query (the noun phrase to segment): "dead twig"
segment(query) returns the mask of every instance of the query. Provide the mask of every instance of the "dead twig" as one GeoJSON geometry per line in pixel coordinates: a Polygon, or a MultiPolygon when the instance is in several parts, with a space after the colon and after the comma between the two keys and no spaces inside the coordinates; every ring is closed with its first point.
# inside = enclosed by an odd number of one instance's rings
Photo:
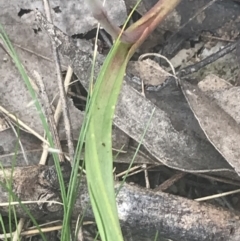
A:
{"type": "Polygon", "coordinates": [[[164,191],[166,190],[176,182],[186,175],[186,173],[178,173],[174,175],[170,178],[164,182],[156,188],[155,187],[154,191],[164,191]]]}
{"type": "MultiPolygon", "coordinates": [[[[132,185],[124,184],[121,189],[117,197],[118,210],[123,229],[128,227],[134,235],[134,240],[139,240],[139,237],[154,237],[157,230],[161,236],[176,240],[196,241],[201,240],[225,240],[238,241],[240,238],[240,231],[239,227],[240,223],[238,213],[234,212],[207,204],[200,203],[195,201],[162,192],[157,192],[132,185]]],[[[54,167],[40,166],[30,166],[32,167],[15,168],[13,175],[14,190],[21,190],[19,198],[23,201],[27,200],[38,201],[39,194],[43,192],[43,188],[46,184],[51,185],[46,190],[48,194],[58,194],[51,187],[56,182],[57,178],[56,172],[54,167]],[[33,188],[20,188],[25,183],[31,183],[33,188]],[[50,173],[54,175],[46,175],[50,173]]],[[[82,179],[77,194],[77,200],[75,204],[72,219],[76,220],[79,215],[84,212],[86,220],[92,220],[93,216],[91,208],[87,188],[86,181],[82,179]]],[[[43,216],[41,206],[35,203],[29,204],[28,208],[37,220],[46,219],[52,220],[59,219],[63,214],[62,205],[54,204],[45,207],[43,216]]],[[[9,199],[7,190],[0,188],[0,202],[4,202],[8,203],[9,199]]],[[[16,204],[15,209],[18,217],[27,217],[27,215],[20,206],[16,204]]],[[[1,207],[1,214],[8,213],[9,206],[1,207]]],[[[46,201],[59,201],[56,195],[46,201]]],[[[117,191],[122,183],[117,183],[115,187],[117,191]]],[[[9,169],[9,175],[13,170],[9,169]]],[[[66,173],[65,169],[62,173],[66,173]]],[[[0,173],[0,181],[1,179],[1,171],[0,173]]]]}
{"type": "Polygon", "coordinates": [[[39,86],[41,98],[45,107],[45,114],[50,125],[51,133],[52,134],[55,146],[58,150],[59,158],[61,162],[64,162],[64,158],[62,148],[60,142],[59,135],[58,137],[57,127],[55,122],[53,113],[52,108],[49,101],[44,84],[40,75],[35,71],[34,70],[34,74],[36,78],[36,80],[39,86]]]}
{"type": "MultiPolygon", "coordinates": [[[[62,78],[60,61],[59,59],[59,55],[55,41],[51,38],[50,37],[51,41],[52,49],[57,75],[58,84],[60,96],[61,104],[62,104],[62,108],[64,123],[68,146],[70,161],[73,162],[74,154],[74,150],[73,139],[71,131],[71,125],[69,113],[66,99],[66,95],[62,78]]],[[[47,20],[51,23],[53,23],[51,16],[49,4],[48,0],[43,0],[45,10],[47,18],[47,20]]]]}
{"type": "Polygon", "coordinates": [[[5,114],[10,118],[16,123],[22,127],[23,129],[32,134],[42,141],[47,144],[49,144],[47,140],[35,131],[22,121],[19,119],[14,115],[7,111],[4,107],[0,106],[0,112],[4,113],[5,114]]]}

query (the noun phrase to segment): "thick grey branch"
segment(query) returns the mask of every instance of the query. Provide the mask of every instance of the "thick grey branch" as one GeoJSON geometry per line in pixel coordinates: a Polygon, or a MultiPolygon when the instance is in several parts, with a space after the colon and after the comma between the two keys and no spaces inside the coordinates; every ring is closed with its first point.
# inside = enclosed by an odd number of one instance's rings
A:
{"type": "MultiPolygon", "coordinates": [[[[176,240],[196,241],[205,240],[217,240],[236,241],[240,240],[240,220],[238,214],[210,205],[197,203],[197,202],[161,192],[157,193],[132,185],[124,184],[117,197],[117,201],[119,217],[124,231],[131,231],[132,236],[136,241],[140,237],[153,239],[157,230],[161,236],[176,240]]],[[[30,166],[23,168],[15,168],[13,175],[13,190],[16,196],[22,200],[37,201],[45,194],[46,200],[59,201],[60,194],[58,190],[55,167],[37,166],[30,166]]],[[[57,218],[61,218],[63,214],[62,206],[57,204],[32,204],[28,204],[27,207],[36,219],[53,220],[57,218]]],[[[86,220],[93,219],[93,215],[89,201],[86,182],[82,179],[78,193],[77,200],[73,210],[73,218],[77,219],[78,215],[84,213],[86,220]]],[[[9,193],[0,185],[0,203],[7,202],[9,193]]],[[[62,167],[65,180],[69,179],[70,171],[69,166],[63,165],[62,167]]],[[[18,204],[15,208],[19,217],[28,217],[18,204]]],[[[8,214],[8,207],[0,207],[1,214],[8,214]]],[[[6,181],[1,171],[0,178],[1,183],[6,181]]],[[[5,169],[7,176],[10,176],[10,169],[5,169]]],[[[116,191],[121,184],[116,183],[116,191]]]]}

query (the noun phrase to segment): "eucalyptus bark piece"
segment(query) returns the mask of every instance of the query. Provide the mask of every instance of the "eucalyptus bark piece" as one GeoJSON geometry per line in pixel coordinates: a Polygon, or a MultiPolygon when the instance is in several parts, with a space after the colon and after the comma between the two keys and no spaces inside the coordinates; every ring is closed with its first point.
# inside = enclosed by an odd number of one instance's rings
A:
{"type": "MultiPolygon", "coordinates": [[[[134,185],[124,184],[121,189],[117,197],[118,212],[123,232],[134,240],[153,240],[158,230],[159,235],[173,240],[197,241],[206,240],[217,240],[236,241],[240,240],[240,222],[239,213],[216,207],[212,205],[199,203],[198,202],[162,192],[157,193],[134,185]]],[[[12,180],[14,188],[14,193],[22,200],[39,201],[42,196],[42,200],[61,201],[57,183],[55,166],[30,166],[23,168],[16,167],[14,170],[12,180]]],[[[62,206],[57,204],[41,203],[36,204],[27,204],[26,206],[34,217],[38,220],[54,220],[58,218],[62,218],[63,212],[62,206]]],[[[73,209],[73,220],[77,220],[79,214],[84,214],[85,220],[93,220],[93,214],[91,208],[85,179],[82,177],[77,196],[77,200],[73,209]]],[[[8,192],[0,185],[0,203],[8,202],[8,192]]],[[[14,205],[18,217],[27,217],[27,215],[19,205],[14,205]]],[[[68,166],[62,166],[63,172],[66,182],[69,178],[70,170],[68,166]]],[[[0,213],[4,215],[8,214],[8,206],[4,207],[0,206],[0,213]]],[[[0,175],[0,181],[5,182],[2,169],[0,175]]],[[[4,169],[8,177],[10,176],[11,169],[4,169]]],[[[116,183],[115,187],[116,191],[120,188],[120,183],[116,183]]]]}

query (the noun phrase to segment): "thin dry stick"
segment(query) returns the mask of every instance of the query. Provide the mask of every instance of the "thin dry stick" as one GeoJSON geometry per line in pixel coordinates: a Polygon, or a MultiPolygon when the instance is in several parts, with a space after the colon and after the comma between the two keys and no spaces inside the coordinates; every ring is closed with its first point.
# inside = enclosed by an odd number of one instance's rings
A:
{"type": "Polygon", "coordinates": [[[225,42],[235,42],[235,40],[227,39],[221,37],[211,36],[205,35],[201,35],[201,37],[206,38],[212,40],[217,40],[225,42]]]}
{"type": "MultiPolygon", "coordinates": [[[[29,230],[21,232],[21,236],[32,236],[38,234],[39,234],[39,230],[37,229],[33,229],[35,230],[29,230]]],[[[46,228],[42,228],[41,230],[43,233],[50,232],[58,230],[61,230],[62,229],[62,225],[58,226],[57,226],[46,228]]],[[[5,234],[0,234],[0,239],[3,240],[6,238],[11,238],[11,234],[9,233],[5,234]]]]}
{"type": "Polygon", "coordinates": [[[27,131],[35,136],[43,142],[47,144],[47,145],[49,144],[47,140],[31,128],[22,121],[19,119],[14,115],[7,111],[4,107],[0,106],[0,111],[7,115],[10,118],[16,123],[26,130],[27,131]]]}
{"type": "MultiPolygon", "coordinates": [[[[63,203],[56,201],[46,201],[48,200],[41,201],[37,200],[39,201],[21,201],[21,204],[39,204],[43,203],[56,204],[63,206],[63,203]]],[[[2,202],[0,203],[0,207],[9,207],[10,205],[13,206],[13,205],[18,206],[20,205],[19,201],[14,201],[12,202],[2,202]]]]}
{"type": "MultiPolygon", "coordinates": [[[[58,225],[58,226],[49,227],[45,228],[42,228],[41,230],[43,233],[57,231],[55,230],[60,230],[62,229],[62,225],[58,225]]],[[[39,234],[39,230],[38,229],[35,229],[33,230],[24,231],[20,234],[27,236],[37,234],[39,234]]]]}
{"type": "Polygon", "coordinates": [[[21,239],[19,237],[21,232],[24,225],[25,219],[21,218],[18,223],[16,230],[14,233],[12,240],[13,241],[17,241],[21,239]]]}
{"type": "MultiPolygon", "coordinates": [[[[129,177],[137,174],[138,173],[142,172],[144,171],[143,166],[143,165],[139,166],[136,166],[136,169],[140,169],[135,171],[134,172],[135,168],[135,167],[132,168],[121,173],[116,175],[116,177],[120,177],[124,175],[125,175],[123,178],[127,175],[127,177],[129,177]]],[[[153,166],[149,166],[145,168],[147,170],[153,168],[153,166]]]]}
{"type": "MultiPolygon", "coordinates": [[[[141,166],[141,169],[131,173],[127,174],[127,177],[134,176],[132,175],[136,175],[136,174],[144,171],[143,166],[141,166]]],[[[147,170],[153,168],[153,166],[149,166],[145,168],[147,170]]]]}
{"type": "MultiPolygon", "coordinates": [[[[69,85],[73,72],[72,68],[69,65],[67,72],[64,83],[66,93],[68,90],[69,85]]],[[[56,126],[58,125],[61,113],[62,107],[61,102],[59,99],[54,115],[54,120],[56,124],[56,126]]],[[[39,164],[45,165],[48,153],[48,147],[45,143],[43,147],[44,147],[39,164]]]]}
{"type": "Polygon", "coordinates": [[[150,184],[148,175],[147,164],[143,164],[142,166],[144,170],[144,175],[145,179],[146,187],[148,190],[150,188],[150,184]]]}
{"type": "MultiPolygon", "coordinates": [[[[216,201],[221,201],[222,202],[222,206],[225,206],[230,210],[234,211],[234,209],[233,205],[229,202],[225,196],[222,196],[221,199],[216,199],[216,201]]],[[[221,193],[223,192],[219,190],[216,192],[221,193]]]]}
{"type": "MultiPolygon", "coordinates": [[[[72,68],[69,65],[67,72],[64,83],[65,88],[65,92],[67,93],[71,79],[73,72],[72,68]]],[[[63,102],[59,101],[56,108],[54,116],[55,122],[58,123],[60,118],[62,107],[62,103],[63,102]]]]}
{"type": "MultiPolygon", "coordinates": [[[[22,232],[21,233],[22,236],[29,236],[37,234],[39,234],[39,229],[35,228],[32,228],[32,227],[27,230],[22,232]]],[[[50,232],[58,230],[60,230],[62,229],[62,225],[58,225],[58,226],[47,227],[45,228],[41,228],[41,230],[43,233],[50,232]]],[[[8,234],[0,234],[0,240],[4,240],[6,238],[10,238],[12,237],[10,233],[6,233],[8,234]]],[[[50,222],[46,224],[39,225],[39,227],[45,226],[51,224],[53,224],[60,221],[53,221],[55,222],[50,222]]],[[[93,224],[93,222],[89,222],[91,221],[87,222],[84,222],[83,225],[89,225],[93,224]]]]}
{"type": "Polygon", "coordinates": [[[165,181],[160,185],[156,188],[155,187],[154,191],[164,191],[166,190],[176,182],[186,175],[186,173],[178,173],[174,175],[165,181]]]}
{"type": "MultiPolygon", "coordinates": [[[[64,88],[64,85],[62,80],[61,69],[59,58],[59,54],[56,45],[55,41],[51,38],[50,37],[52,46],[53,56],[54,60],[57,74],[58,84],[60,96],[60,98],[62,106],[63,116],[65,129],[68,145],[70,160],[72,163],[73,161],[74,155],[74,151],[73,140],[71,130],[71,125],[68,108],[67,106],[66,95],[64,88]]],[[[43,2],[47,18],[47,20],[51,23],[53,23],[51,18],[50,5],[48,1],[49,0],[43,0],[43,2]]]]}
{"type": "Polygon", "coordinates": [[[115,176],[117,177],[121,177],[128,173],[128,174],[142,167],[143,166],[138,165],[140,166],[135,166],[130,169],[127,170],[120,173],[115,176]]]}
{"type": "Polygon", "coordinates": [[[55,146],[59,151],[59,158],[61,162],[65,162],[62,149],[59,137],[57,130],[56,124],[54,118],[53,112],[48,98],[44,84],[41,77],[37,71],[34,71],[34,74],[38,83],[39,87],[41,91],[40,92],[41,98],[45,107],[45,114],[50,124],[51,134],[52,134],[55,146]]]}
{"type": "Polygon", "coordinates": [[[87,101],[87,98],[83,96],[77,94],[73,92],[68,92],[68,95],[72,97],[78,98],[80,100],[87,101]]]}
{"type": "MultiPolygon", "coordinates": [[[[50,221],[43,223],[37,225],[42,228],[43,227],[49,226],[52,225],[61,224],[62,220],[59,219],[59,220],[50,221]]],[[[33,225],[32,227],[28,227],[29,232],[31,230],[38,229],[36,228],[38,227],[33,225]]]]}
{"type": "Polygon", "coordinates": [[[240,191],[240,189],[237,189],[237,190],[226,192],[225,192],[218,194],[208,196],[200,198],[194,199],[196,201],[204,201],[217,198],[222,197],[229,195],[236,194],[234,193],[239,193],[240,191]]]}
{"type": "Polygon", "coordinates": [[[48,155],[48,145],[47,145],[43,143],[43,149],[39,163],[39,165],[45,165],[46,163],[46,162],[48,155]]]}

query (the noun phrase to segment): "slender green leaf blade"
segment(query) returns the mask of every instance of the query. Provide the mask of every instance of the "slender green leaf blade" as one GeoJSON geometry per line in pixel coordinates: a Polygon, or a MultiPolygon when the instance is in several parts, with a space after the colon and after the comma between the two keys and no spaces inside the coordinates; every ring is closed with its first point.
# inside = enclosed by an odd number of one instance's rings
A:
{"type": "Polygon", "coordinates": [[[130,45],[125,44],[117,41],[114,47],[106,59],[99,76],[92,97],[90,109],[90,120],[86,136],[86,145],[85,156],[87,175],[88,184],[92,205],[102,240],[119,240],[123,240],[121,232],[115,198],[114,183],[112,171],[113,167],[112,144],[112,121],[118,96],[120,92],[128,58],[128,52],[130,45]]]}

